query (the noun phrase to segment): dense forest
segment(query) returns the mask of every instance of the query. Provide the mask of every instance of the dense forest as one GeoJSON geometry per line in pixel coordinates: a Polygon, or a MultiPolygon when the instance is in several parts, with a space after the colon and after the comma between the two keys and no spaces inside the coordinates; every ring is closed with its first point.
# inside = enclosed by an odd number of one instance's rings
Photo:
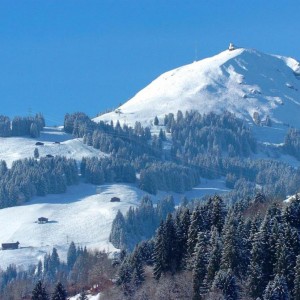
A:
{"type": "Polygon", "coordinates": [[[57,156],[52,158],[42,157],[38,160],[33,158],[18,160],[14,161],[10,169],[8,169],[5,161],[0,161],[0,208],[10,207],[23,204],[34,196],[44,196],[48,194],[55,194],[64,193],[68,185],[70,185],[78,183],[78,168],[75,160],[57,156]]]}
{"type": "Polygon", "coordinates": [[[67,299],[54,297],[59,293],[73,295],[80,292],[84,296],[88,289],[92,292],[101,292],[104,299],[134,299],[138,300],[147,299],[262,299],[266,300],[281,299],[299,299],[300,291],[300,197],[296,196],[288,202],[279,202],[266,197],[262,194],[258,194],[253,198],[241,199],[233,205],[226,205],[220,196],[215,196],[205,201],[184,201],[178,209],[174,210],[174,203],[171,197],[164,199],[154,207],[149,197],[144,197],[139,208],[130,210],[125,217],[118,213],[111,239],[115,243],[122,227],[126,233],[127,241],[136,242],[135,238],[137,233],[144,239],[135,246],[131,252],[123,248],[118,257],[112,258],[108,253],[96,251],[90,252],[85,248],[78,247],[72,242],[69,247],[66,262],[61,260],[55,248],[36,265],[25,271],[18,270],[14,264],[0,272],[0,299],[51,299],[67,299]],[[145,233],[146,227],[141,224],[144,220],[150,230],[145,233]],[[32,298],[42,294],[50,298],[32,298]]]}
{"type": "Polygon", "coordinates": [[[11,121],[9,117],[2,115],[0,115],[0,137],[21,136],[30,136],[33,138],[39,137],[40,133],[40,132],[45,126],[45,120],[42,114],[38,113],[33,117],[19,117],[21,116],[14,117],[12,121],[11,121]]]}
{"type": "MultiPolygon", "coordinates": [[[[234,191],[225,196],[226,200],[233,202],[242,197],[255,195],[258,189],[264,193],[274,197],[283,197],[297,192],[300,182],[300,171],[282,162],[270,159],[257,159],[255,155],[258,145],[249,128],[244,122],[228,112],[218,115],[214,113],[203,115],[195,111],[183,113],[179,110],[177,115],[169,114],[161,121],[155,118],[154,123],[157,129],[158,134],[151,134],[150,129],[142,127],[141,123],[137,122],[133,128],[126,125],[121,126],[119,122],[109,124],[102,122],[96,123],[83,113],[66,114],[64,122],[64,131],[82,139],[84,143],[107,154],[105,158],[83,158],[80,165],[80,174],[84,181],[94,184],[112,183],[116,182],[135,183],[143,190],[155,195],[159,190],[180,193],[190,190],[201,182],[200,178],[212,179],[225,178],[226,186],[234,191]]],[[[33,196],[66,191],[65,186],[74,183],[70,182],[64,183],[62,178],[64,174],[63,168],[54,166],[56,162],[48,166],[47,172],[56,174],[60,183],[55,184],[50,182],[49,175],[39,176],[39,185],[34,178],[32,183],[28,176],[19,174],[22,183],[21,187],[17,186],[12,179],[7,184],[8,178],[0,174],[0,179],[6,186],[0,190],[0,208],[24,203],[33,196]]],[[[27,135],[36,137],[46,124],[41,113],[34,117],[15,117],[12,121],[6,116],[0,116],[0,136],[16,136],[27,135]]],[[[282,151],[297,156],[299,145],[299,132],[291,128],[287,133],[282,151]]],[[[32,163],[22,163],[26,170],[32,163]]],[[[16,171],[12,169],[6,175],[11,176],[16,171]]],[[[34,152],[34,157],[38,159],[38,154],[34,152]]],[[[3,175],[7,168],[3,165],[3,175]]],[[[35,165],[39,164],[38,160],[35,165]]]]}

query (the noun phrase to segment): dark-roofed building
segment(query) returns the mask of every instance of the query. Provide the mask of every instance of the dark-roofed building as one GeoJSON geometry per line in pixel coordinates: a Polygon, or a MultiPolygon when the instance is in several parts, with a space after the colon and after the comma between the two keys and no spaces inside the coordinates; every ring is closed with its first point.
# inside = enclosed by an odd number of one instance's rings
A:
{"type": "Polygon", "coordinates": [[[18,249],[19,247],[19,242],[15,242],[17,243],[2,243],[2,250],[9,250],[18,249]]]}
{"type": "Polygon", "coordinates": [[[120,202],[120,198],[116,197],[112,197],[110,201],[111,202],[120,202]]]}
{"type": "Polygon", "coordinates": [[[38,222],[39,224],[43,224],[48,223],[48,218],[43,217],[39,217],[41,218],[38,218],[38,222]]]}

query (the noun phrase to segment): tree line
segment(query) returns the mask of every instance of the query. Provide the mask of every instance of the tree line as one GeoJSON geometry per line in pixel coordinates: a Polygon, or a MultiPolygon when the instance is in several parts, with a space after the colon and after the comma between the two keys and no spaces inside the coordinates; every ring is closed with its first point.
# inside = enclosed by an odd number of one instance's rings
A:
{"type": "Polygon", "coordinates": [[[266,300],[283,299],[299,299],[300,291],[300,200],[298,196],[287,204],[267,200],[261,195],[257,195],[257,199],[240,201],[231,207],[225,207],[223,200],[217,196],[193,207],[182,207],[168,216],[159,226],[153,239],[146,241],[136,246],[133,252],[124,257],[119,270],[117,283],[125,299],[159,299],[167,291],[169,299],[262,299],[266,300]],[[261,211],[249,213],[259,202],[265,205],[261,211]],[[152,278],[148,276],[151,269],[152,278]],[[155,290],[150,288],[155,286],[155,290]]]}
{"type": "Polygon", "coordinates": [[[65,193],[67,186],[75,184],[78,182],[78,170],[76,161],[73,159],[68,159],[64,157],[57,156],[52,158],[42,157],[38,160],[32,158],[28,158],[14,161],[10,169],[7,166],[5,161],[0,161],[0,208],[10,207],[23,204],[34,196],[44,196],[48,194],[54,194],[65,193]]]}
{"type": "Polygon", "coordinates": [[[29,136],[33,138],[36,138],[40,136],[40,132],[45,126],[45,120],[42,114],[38,113],[33,118],[32,116],[24,117],[17,116],[12,119],[12,122],[9,117],[2,115],[0,115],[0,137],[21,136],[29,136]]]}

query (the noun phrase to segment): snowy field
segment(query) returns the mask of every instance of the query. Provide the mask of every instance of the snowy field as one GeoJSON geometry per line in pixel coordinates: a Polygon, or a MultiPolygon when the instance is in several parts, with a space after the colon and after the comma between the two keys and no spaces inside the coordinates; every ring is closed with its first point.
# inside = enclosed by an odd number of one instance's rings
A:
{"type": "MultiPolygon", "coordinates": [[[[86,246],[90,249],[101,249],[114,252],[115,248],[108,242],[112,222],[119,208],[124,213],[128,210],[130,206],[136,206],[142,196],[146,194],[145,192],[140,190],[133,185],[118,184],[104,185],[97,187],[93,185],[83,183],[76,186],[69,187],[65,194],[55,195],[49,195],[45,197],[38,197],[23,206],[8,208],[0,210],[0,243],[7,242],[20,242],[20,249],[16,250],[0,250],[0,267],[5,268],[12,263],[25,268],[43,258],[45,254],[50,252],[54,246],[57,248],[60,256],[64,261],[66,258],[66,253],[70,242],[73,241],[79,246],[86,246]],[[45,224],[39,224],[36,222],[39,217],[45,217],[49,219],[49,223],[45,224]],[[122,201],[118,203],[111,203],[110,200],[113,196],[119,197],[122,201]]],[[[201,184],[185,194],[189,199],[201,197],[208,194],[212,195],[227,191],[223,180],[203,180],[201,184]]],[[[177,204],[179,203],[183,195],[174,193],[160,192],[155,196],[150,195],[154,203],[159,199],[169,194],[173,195],[177,204]]]]}
{"type": "MultiPolygon", "coordinates": [[[[100,293],[96,295],[87,295],[87,299],[90,300],[101,300],[101,296],[100,293]]],[[[68,299],[71,300],[79,300],[80,294],[77,295],[70,298],[68,299]]]]}
{"type": "Polygon", "coordinates": [[[16,250],[0,250],[0,264],[3,269],[12,262],[20,267],[29,265],[35,263],[54,247],[58,249],[59,254],[62,259],[66,260],[66,252],[71,241],[73,241],[79,246],[86,246],[91,249],[96,248],[104,249],[108,251],[114,250],[114,248],[108,241],[111,225],[118,209],[125,213],[130,207],[136,205],[143,192],[131,186],[118,184],[102,186],[100,191],[95,185],[88,184],[79,184],[81,185],[69,187],[67,193],[58,195],[49,195],[45,197],[37,197],[26,205],[17,207],[8,208],[0,210],[0,242],[20,242],[20,249],[16,250]],[[36,222],[39,217],[44,217],[49,218],[49,223],[45,224],[39,224],[36,222]],[[121,199],[121,203],[111,203],[110,200],[114,195],[121,199]]]}
{"type": "Polygon", "coordinates": [[[107,155],[98,150],[84,144],[83,144],[81,139],[74,138],[69,134],[64,133],[61,128],[50,127],[46,127],[39,138],[35,139],[24,137],[12,137],[4,138],[0,137],[0,160],[5,160],[10,167],[14,160],[22,159],[28,157],[33,157],[34,149],[38,148],[40,156],[44,156],[48,154],[65,156],[69,158],[73,158],[80,161],[83,156],[87,157],[94,156],[103,156],[107,155]],[[44,142],[44,146],[37,146],[34,144],[38,141],[44,142]],[[60,142],[56,143],[53,142],[60,142]]]}

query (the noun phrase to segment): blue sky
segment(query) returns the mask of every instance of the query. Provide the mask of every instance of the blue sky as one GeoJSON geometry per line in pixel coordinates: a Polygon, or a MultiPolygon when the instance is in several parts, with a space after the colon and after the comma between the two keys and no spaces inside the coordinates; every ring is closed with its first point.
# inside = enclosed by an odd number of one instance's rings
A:
{"type": "Polygon", "coordinates": [[[123,1],[57,0],[0,0],[0,114],[5,114],[10,116],[26,114],[39,111],[43,112],[49,124],[61,124],[65,112],[83,111],[91,116],[124,102],[163,72],[195,60],[214,55],[226,48],[231,40],[239,46],[253,48],[268,53],[280,54],[294,57],[300,60],[299,17],[300,1],[233,0],[229,1],[219,0],[172,1],[140,0],[123,1]]]}

